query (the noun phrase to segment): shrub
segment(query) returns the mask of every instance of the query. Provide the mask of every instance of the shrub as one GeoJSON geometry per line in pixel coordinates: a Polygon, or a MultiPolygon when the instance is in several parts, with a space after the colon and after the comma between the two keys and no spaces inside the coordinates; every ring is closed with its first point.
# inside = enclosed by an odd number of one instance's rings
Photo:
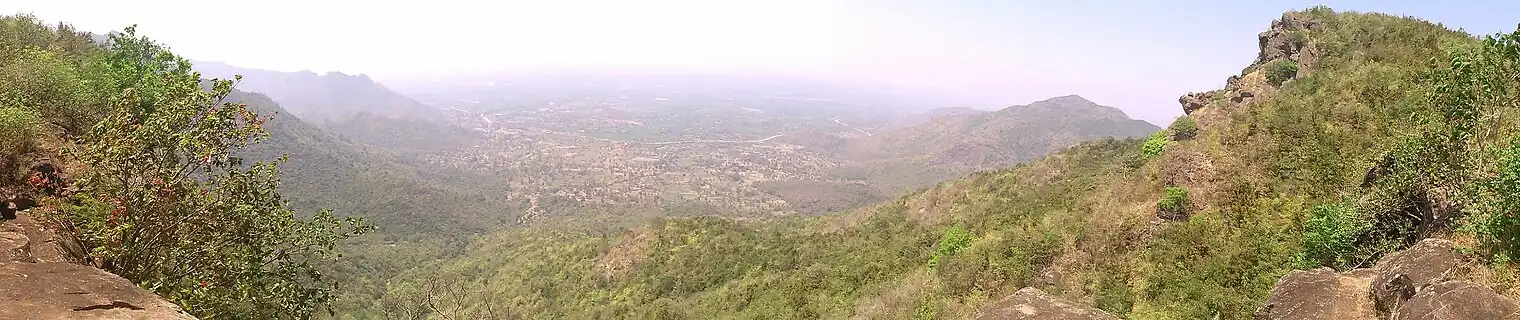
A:
{"type": "Polygon", "coordinates": [[[1178,217],[1186,215],[1189,206],[1188,189],[1181,187],[1166,187],[1164,197],[1158,201],[1157,208],[1160,213],[1167,215],[1178,217]]]}
{"type": "Polygon", "coordinates": [[[1315,207],[1304,224],[1302,238],[1302,250],[1295,258],[1295,267],[1302,269],[1309,269],[1322,266],[1329,266],[1344,270],[1355,266],[1359,251],[1356,241],[1359,236],[1371,227],[1371,222],[1360,218],[1355,210],[1339,204],[1326,204],[1315,207]]]}
{"type": "Polygon", "coordinates": [[[1269,83],[1275,86],[1279,86],[1284,82],[1296,76],[1299,68],[1298,63],[1292,60],[1278,59],[1266,64],[1266,76],[1269,83]]]}
{"type": "Polygon", "coordinates": [[[1148,159],[1159,155],[1170,141],[1165,131],[1159,131],[1161,132],[1154,133],[1143,142],[1141,148],[1141,157],[1144,159],[1148,159]]]}
{"type": "Polygon", "coordinates": [[[1520,215],[1520,177],[1520,136],[1511,141],[1509,146],[1498,151],[1498,173],[1480,183],[1480,187],[1489,200],[1480,202],[1485,204],[1485,214],[1478,218],[1480,222],[1477,229],[1478,239],[1494,254],[1502,260],[1510,260],[1520,256],[1520,215]]]}
{"type": "Polygon", "coordinates": [[[1190,139],[1196,135],[1197,127],[1195,122],[1189,115],[1184,115],[1175,120],[1171,127],[1173,135],[1173,139],[1178,141],[1190,139]]]}
{"type": "Polygon", "coordinates": [[[979,291],[1024,287],[1030,285],[1031,281],[1041,270],[1045,269],[1060,252],[1060,236],[1053,232],[1036,232],[1030,231],[986,236],[973,245],[954,255],[940,261],[937,272],[951,294],[964,295],[979,291]]]}
{"type": "Polygon", "coordinates": [[[245,163],[234,155],[244,147],[267,136],[261,125],[269,118],[257,115],[242,104],[220,103],[232,90],[232,81],[212,81],[206,90],[188,62],[127,28],[125,33],[112,35],[113,51],[109,61],[124,86],[115,107],[70,152],[89,168],[77,182],[81,190],[66,201],[45,198],[60,209],[56,216],[70,220],[79,243],[99,266],[169,299],[201,318],[308,318],[330,300],[332,285],[313,263],[336,258],[335,245],[344,239],[371,229],[356,218],[340,219],[325,211],[297,216],[280,193],[277,163],[245,163]]]}
{"type": "Polygon", "coordinates": [[[17,156],[31,151],[35,146],[35,138],[42,122],[40,116],[34,111],[28,109],[11,107],[0,107],[0,155],[4,155],[0,160],[0,175],[0,183],[14,179],[18,164],[17,156]]]}
{"type": "Polygon", "coordinates": [[[970,245],[972,237],[968,230],[962,225],[958,224],[947,229],[938,244],[936,249],[927,263],[929,268],[936,268],[941,260],[960,252],[970,245]]]}

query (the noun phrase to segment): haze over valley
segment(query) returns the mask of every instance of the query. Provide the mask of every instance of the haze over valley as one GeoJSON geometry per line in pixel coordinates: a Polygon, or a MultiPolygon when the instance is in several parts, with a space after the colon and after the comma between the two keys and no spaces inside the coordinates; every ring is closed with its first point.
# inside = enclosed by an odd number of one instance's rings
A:
{"type": "Polygon", "coordinates": [[[1520,36],[1509,4],[1297,3],[1093,3],[852,1],[552,1],[360,3],[344,1],[244,3],[235,9],[174,1],[25,1],[0,4],[0,73],[0,319],[1291,319],[1506,319],[1520,314],[1520,127],[1511,115],[1520,105],[1520,36]]]}

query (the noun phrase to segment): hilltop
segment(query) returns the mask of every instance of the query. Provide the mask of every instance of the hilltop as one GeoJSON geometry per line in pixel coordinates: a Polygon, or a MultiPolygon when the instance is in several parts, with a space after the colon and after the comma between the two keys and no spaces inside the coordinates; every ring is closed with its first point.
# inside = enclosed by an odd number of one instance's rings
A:
{"type": "MultiPolygon", "coordinates": [[[[512,316],[670,318],[738,317],[809,318],[966,318],[1037,303],[1098,308],[1104,312],[1078,312],[1099,319],[1252,319],[1299,315],[1419,317],[1433,310],[1447,292],[1494,302],[1491,317],[1513,312],[1514,302],[1493,295],[1517,296],[1513,221],[1520,157],[1513,120],[1497,116],[1514,110],[1515,71],[1520,64],[1520,33],[1479,39],[1428,21],[1374,13],[1340,12],[1320,7],[1286,13],[1260,35],[1260,56],[1221,89],[1183,95],[1179,101],[1187,116],[1145,139],[1097,139],[1009,168],[980,172],[872,206],[833,215],[752,222],[715,218],[670,218],[614,235],[535,227],[504,231],[480,239],[461,258],[436,264],[437,272],[401,276],[373,306],[393,315],[448,313],[457,317],[488,314],[512,316]],[[1400,257],[1427,257],[1457,263],[1451,252],[1473,255],[1463,272],[1410,273],[1400,257]],[[1344,313],[1317,313],[1311,305],[1345,306],[1344,313]],[[1376,303],[1359,297],[1376,293],[1376,303]],[[1373,265],[1375,269],[1336,274],[1373,265]]],[[[972,116],[932,129],[943,134],[984,127],[972,116]]],[[[1018,113],[1060,108],[1025,107],[997,112],[1018,113]]],[[[947,160],[999,160],[975,155],[947,160]]],[[[1078,101],[1070,97],[1051,102],[1056,107],[1078,101]]],[[[1002,135],[979,138],[990,145],[1002,135]]]]}
{"type": "Polygon", "coordinates": [[[194,68],[207,77],[229,79],[236,75],[242,75],[243,79],[237,84],[242,90],[261,93],[271,97],[297,116],[308,121],[319,124],[356,113],[368,113],[387,117],[436,121],[443,120],[438,110],[424,105],[393,91],[362,74],[351,75],[338,72],[319,74],[311,71],[283,72],[237,67],[225,63],[208,61],[194,61],[194,68]]]}
{"type": "Polygon", "coordinates": [[[840,157],[856,163],[841,170],[863,172],[890,194],[896,194],[977,171],[1004,167],[1033,160],[1057,150],[1069,147],[1079,142],[1103,138],[1126,138],[1147,136],[1162,129],[1147,122],[1130,118],[1117,108],[1099,105],[1076,95],[1067,95],[1015,106],[992,112],[977,112],[966,109],[943,109],[929,113],[935,115],[926,122],[911,126],[888,129],[869,136],[848,140],[839,149],[840,157]]]}

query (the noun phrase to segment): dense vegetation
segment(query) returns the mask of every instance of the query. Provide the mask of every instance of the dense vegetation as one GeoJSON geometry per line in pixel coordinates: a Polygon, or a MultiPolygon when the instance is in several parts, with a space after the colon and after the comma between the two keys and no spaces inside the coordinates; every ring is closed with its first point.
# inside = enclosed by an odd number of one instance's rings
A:
{"type": "Polygon", "coordinates": [[[1484,256],[1496,275],[1479,281],[1509,295],[1517,295],[1515,265],[1520,156],[1512,114],[1520,85],[1520,33],[1477,38],[1420,20],[1372,13],[1336,12],[1321,7],[1284,15],[1300,51],[1256,63],[1232,83],[1232,90],[1251,90],[1251,99],[1232,99],[1222,90],[1211,103],[1148,139],[1091,141],[1015,168],[978,173],[873,207],[821,217],[742,222],[711,218],[671,219],[613,234],[531,226],[479,238],[460,258],[439,261],[397,278],[380,299],[353,315],[567,318],[612,317],[649,318],[964,318],[991,301],[1028,285],[1132,319],[1249,319],[1276,280],[1293,268],[1356,268],[1425,236],[1449,238],[1484,256]]]}
{"type": "Polygon", "coordinates": [[[319,272],[319,265],[336,257],[335,244],[371,228],[356,218],[338,219],[325,211],[297,215],[278,191],[278,162],[243,162],[237,152],[267,136],[261,125],[269,118],[250,110],[246,104],[226,102],[236,80],[205,80],[191,70],[188,62],[130,29],[109,36],[106,46],[96,42],[90,34],[73,31],[68,26],[48,27],[28,15],[0,16],[0,102],[0,117],[5,124],[5,194],[35,197],[42,207],[31,211],[57,223],[80,251],[74,253],[84,261],[117,274],[180,305],[203,318],[309,318],[332,299],[332,283],[319,272]],[[20,158],[39,159],[54,169],[19,170],[20,158]],[[10,184],[20,174],[27,174],[25,184],[10,184]],[[61,166],[68,177],[56,173],[61,166]]]}
{"type": "MultiPolygon", "coordinates": [[[[1520,132],[1513,116],[1520,92],[1520,32],[1477,38],[1417,19],[1369,13],[1335,12],[1321,7],[1283,15],[1298,52],[1254,63],[1211,103],[1147,138],[1090,140],[1026,164],[976,173],[876,205],[829,215],[740,221],[713,217],[673,217],[624,230],[597,218],[549,220],[514,228],[496,228],[511,205],[474,186],[484,177],[387,158],[290,118],[261,112],[279,109],[266,97],[235,92],[227,80],[204,81],[168,50],[130,32],[113,36],[108,48],[65,26],[48,27],[25,15],[0,18],[0,146],[5,193],[32,192],[44,197],[45,215],[57,220],[87,249],[81,255],[206,317],[305,318],[337,296],[335,318],[831,318],[922,319],[970,317],[980,307],[1022,287],[1034,287],[1132,319],[1248,319],[1274,283],[1291,268],[1357,268],[1426,236],[1449,238],[1482,255],[1495,275],[1480,281],[1511,296],[1520,295],[1515,262],[1520,244],[1520,132]],[[21,165],[43,156],[62,158],[75,173],[68,189],[41,175],[23,177],[21,165]],[[327,213],[296,214],[292,210],[329,206],[373,215],[386,233],[338,242],[369,228],[327,213]],[[239,157],[291,153],[290,167],[242,161],[239,157]],[[280,167],[299,177],[280,185],[280,167]],[[328,264],[336,249],[351,259],[328,264]],[[288,206],[279,189],[301,197],[288,206]],[[1225,93],[1250,90],[1250,100],[1225,93]]],[[[651,209],[705,214],[712,209],[669,205],[651,209]]],[[[374,132],[373,123],[352,124],[355,132],[374,132]]]]}

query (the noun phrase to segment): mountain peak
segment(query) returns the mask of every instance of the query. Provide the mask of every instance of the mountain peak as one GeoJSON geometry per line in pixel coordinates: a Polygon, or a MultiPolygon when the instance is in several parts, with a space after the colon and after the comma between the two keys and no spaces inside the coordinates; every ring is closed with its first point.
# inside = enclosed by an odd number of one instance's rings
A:
{"type": "Polygon", "coordinates": [[[1097,104],[1085,98],[1075,94],[1070,94],[1068,95],[1060,96],[1046,99],[1046,100],[1037,101],[1029,104],[1030,106],[1050,104],[1057,105],[1095,105],[1097,104]]]}

